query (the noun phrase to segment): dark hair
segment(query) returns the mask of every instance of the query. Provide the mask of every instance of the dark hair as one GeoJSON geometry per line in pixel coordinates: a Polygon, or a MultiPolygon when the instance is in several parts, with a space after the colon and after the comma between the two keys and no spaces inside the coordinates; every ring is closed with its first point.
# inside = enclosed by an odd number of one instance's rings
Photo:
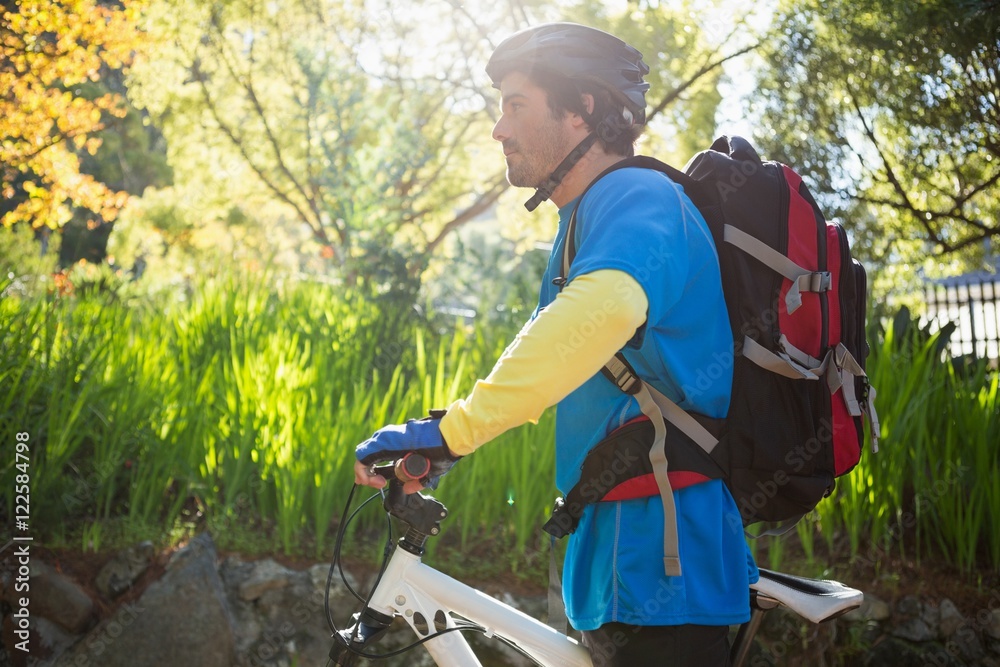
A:
{"type": "Polygon", "coordinates": [[[553,115],[558,117],[568,113],[575,113],[581,115],[591,129],[598,131],[598,139],[606,152],[627,157],[634,155],[634,145],[641,133],[643,125],[628,123],[623,115],[624,106],[605,88],[597,84],[585,81],[573,80],[563,76],[558,76],[537,68],[528,74],[529,78],[547,93],[548,106],[553,115]],[[584,94],[593,96],[594,108],[592,113],[587,112],[582,99],[584,94]]]}

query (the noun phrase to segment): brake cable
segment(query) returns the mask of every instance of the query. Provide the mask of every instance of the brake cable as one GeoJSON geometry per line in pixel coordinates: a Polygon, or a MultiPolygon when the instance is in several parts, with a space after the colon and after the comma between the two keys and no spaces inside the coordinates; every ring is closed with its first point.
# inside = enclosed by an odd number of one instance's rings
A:
{"type": "MultiPolygon", "coordinates": [[[[384,548],[382,563],[377,576],[366,599],[356,592],[350,585],[343,570],[341,553],[347,528],[361,510],[376,498],[384,497],[384,489],[370,496],[352,513],[348,515],[353,497],[359,485],[354,484],[346,501],[334,549],[334,558],[328,573],[326,589],[324,597],[324,608],[328,625],[337,641],[343,641],[340,631],[336,626],[329,603],[334,571],[339,569],[342,581],[355,598],[364,603],[364,609],[368,607],[388,564],[392,549],[392,527],[390,518],[387,513],[387,540],[384,548]]],[[[354,655],[372,660],[386,659],[400,655],[415,648],[432,639],[454,631],[475,631],[501,641],[531,659],[524,650],[505,638],[495,635],[491,635],[485,627],[464,619],[462,623],[457,622],[455,627],[439,630],[401,648],[382,654],[372,654],[353,648],[353,642],[346,643],[346,648],[354,655]]],[[[352,640],[359,628],[356,624],[352,634],[352,640]]]]}

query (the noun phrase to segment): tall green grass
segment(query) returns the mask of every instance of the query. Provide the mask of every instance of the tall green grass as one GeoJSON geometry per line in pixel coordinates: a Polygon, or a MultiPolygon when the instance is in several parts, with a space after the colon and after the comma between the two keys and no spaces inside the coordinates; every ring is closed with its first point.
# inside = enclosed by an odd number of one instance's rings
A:
{"type": "Polygon", "coordinates": [[[819,532],[831,553],[842,553],[837,543],[846,540],[850,556],[878,565],[892,558],[941,558],[970,573],[982,567],[1000,571],[1000,453],[1000,396],[997,373],[984,362],[956,365],[947,358],[941,334],[928,335],[898,317],[877,338],[867,367],[872,385],[878,389],[876,403],[881,422],[880,452],[863,452],[861,463],[850,475],[840,480],[835,494],[818,506],[815,523],[802,525],[806,544],[819,532]]]}
{"type": "MultiPolygon", "coordinates": [[[[273,285],[266,276],[231,276],[206,282],[192,301],[136,310],[95,293],[83,298],[48,297],[37,301],[2,299],[3,353],[0,363],[0,436],[10,443],[18,430],[31,432],[34,525],[54,538],[81,521],[90,535],[100,535],[97,522],[122,518],[138,526],[158,526],[165,535],[183,516],[209,518],[209,525],[235,531],[253,523],[272,527],[275,544],[288,553],[310,541],[320,553],[353,482],[353,447],[382,425],[424,415],[430,407],[445,407],[489,369],[511,332],[425,322],[412,311],[392,312],[330,287],[307,284],[273,285]]],[[[534,430],[543,437],[538,449],[548,455],[531,476],[522,473],[517,452],[531,446],[534,436],[509,434],[499,453],[473,457],[461,466],[475,482],[456,483],[453,504],[465,504],[460,520],[447,524],[467,539],[513,516],[523,527],[528,509],[524,503],[493,505],[476,499],[515,495],[528,500],[537,488],[552,488],[551,424],[534,430]]],[[[4,498],[11,503],[12,460],[3,462],[4,498]]],[[[544,507],[551,502],[552,491],[544,493],[544,507]]]]}
{"type": "MultiPolygon", "coordinates": [[[[206,279],[189,299],[133,307],[101,293],[34,299],[0,297],[0,443],[12,443],[18,430],[31,433],[32,525],[38,539],[107,542],[106,522],[125,521],[167,538],[184,523],[211,527],[224,544],[231,535],[258,534],[265,549],[325,553],[353,479],[354,446],[382,425],[420,416],[461,396],[490,369],[515,330],[427,319],[326,285],[275,282],[267,273],[206,279]]],[[[942,359],[939,341],[889,326],[878,338],[868,365],[884,430],[879,454],[864,453],[861,464],[797,531],[809,560],[844,554],[880,563],[896,557],[942,557],[968,571],[1000,568],[1000,469],[1000,404],[997,375],[982,364],[957,369],[942,359]]],[[[471,545],[489,537],[506,546],[507,560],[496,567],[517,569],[530,560],[554,496],[554,419],[550,411],[535,425],[513,430],[461,462],[436,493],[453,511],[444,531],[460,544],[471,545]]],[[[0,501],[13,507],[13,456],[0,461],[0,501]]],[[[779,565],[784,553],[774,548],[768,562],[779,565]]],[[[374,526],[378,512],[361,517],[374,526]]]]}

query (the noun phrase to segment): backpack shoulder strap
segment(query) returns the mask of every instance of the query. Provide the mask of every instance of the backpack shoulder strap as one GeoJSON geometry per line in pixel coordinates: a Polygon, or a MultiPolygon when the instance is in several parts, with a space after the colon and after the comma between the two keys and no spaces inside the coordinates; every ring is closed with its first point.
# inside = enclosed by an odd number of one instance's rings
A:
{"type": "Polygon", "coordinates": [[[633,156],[619,161],[598,175],[587,187],[577,201],[569,221],[563,250],[562,273],[561,277],[556,279],[561,287],[568,279],[570,266],[577,252],[575,234],[577,215],[581,202],[592,187],[607,175],[620,169],[633,167],[649,169],[663,173],[676,183],[682,186],[687,194],[697,206],[699,202],[703,200],[703,185],[695,179],[681,171],[657,159],[647,156],[633,156]]]}
{"type": "MultiPolygon", "coordinates": [[[[649,458],[664,509],[664,571],[667,576],[679,576],[681,572],[676,514],[672,490],[668,476],[668,464],[665,450],[666,428],[664,420],[668,420],[710,453],[719,440],[681,408],[639,378],[620,351],[602,369],[602,373],[623,391],[633,396],[645,416],[649,418],[654,427],[654,441],[649,452],[649,458]]],[[[673,167],[651,157],[636,156],[616,162],[591,182],[580,197],[570,217],[564,242],[562,269],[562,276],[554,281],[561,287],[566,284],[571,264],[576,254],[575,234],[577,214],[580,205],[590,188],[608,174],[619,169],[631,167],[651,169],[665,174],[672,180],[682,186],[693,201],[701,198],[701,185],[694,179],[673,167]]]]}

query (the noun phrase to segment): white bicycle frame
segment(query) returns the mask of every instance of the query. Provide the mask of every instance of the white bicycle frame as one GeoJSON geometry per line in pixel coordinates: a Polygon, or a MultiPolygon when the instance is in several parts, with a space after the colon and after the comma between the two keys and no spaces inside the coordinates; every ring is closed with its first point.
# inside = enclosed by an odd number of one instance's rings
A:
{"type": "MultiPolygon", "coordinates": [[[[389,487],[384,506],[389,513],[410,525],[407,535],[399,541],[368,602],[369,622],[359,613],[355,626],[338,632],[338,642],[331,651],[331,659],[338,653],[338,665],[353,665],[353,658],[387,629],[394,617],[401,615],[415,632],[439,667],[482,667],[461,631],[453,614],[469,621],[471,626],[484,631],[487,637],[499,636],[544,667],[593,667],[589,652],[576,641],[543,623],[422,563],[423,545],[428,537],[440,534],[439,524],[447,515],[447,510],[437,500],[418,494],[408,497],[396,483],[389,487]]],[[[753,638],[766,611],[781,604],[816,624],[830,619],[861,605],[863,594],[838,582],[809,579],[761,569],[759,581],[751,585],[751,619],[741,626],[731,653],[734,666],[745,662],[753,638]]]]}
{"type": "MultiPolygon", "coordinates": [[[[485,628],[487,636],[497,635],[508,640],[545,667],[592,667],[592,662],[588,651],[572,638],[513,608],[424,564],[420,557],[397,547],[372,597],[368,607],[387,616],[401,615],[420,638],[457,625],[452,612],[485,628]]],[[[461,631],[453,631],[430,639],[423,644],[439,667],[482,667],[461,631]]]]}

